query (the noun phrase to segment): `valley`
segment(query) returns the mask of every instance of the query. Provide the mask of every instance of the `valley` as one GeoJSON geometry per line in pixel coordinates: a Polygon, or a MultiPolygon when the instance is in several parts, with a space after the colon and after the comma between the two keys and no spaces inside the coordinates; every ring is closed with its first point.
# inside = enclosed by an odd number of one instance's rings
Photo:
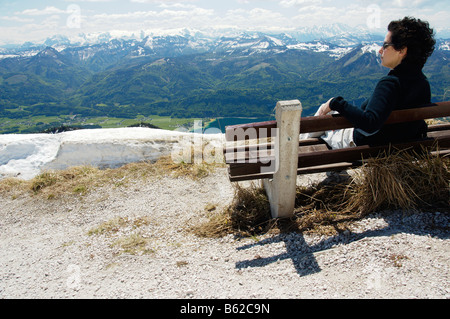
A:
{"type": "Polygon", "coordinates": [[[166,130],[182,130],[191,131],[194,127],[194,121],[199,119],[189,118],[173,118],[165,116],[159,116],[155,115],[146,117],[142,116],[138,116],[135,118],[97,117],[86,117],[70,115],[61,115],[57,116],[32,116],[18,119],[4,118],[0,118],[0,134],[10,134],[17,133],[26,134],[48,132],[55,129],[60,132],[63,130],[86,129],[107,128],[119,128],[137,126],[150,126],[166,130]]]}

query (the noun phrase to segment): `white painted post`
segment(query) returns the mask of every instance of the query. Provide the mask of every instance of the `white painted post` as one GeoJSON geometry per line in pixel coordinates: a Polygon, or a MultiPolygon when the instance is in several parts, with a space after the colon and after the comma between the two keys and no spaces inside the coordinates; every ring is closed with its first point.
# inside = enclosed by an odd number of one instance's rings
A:
{"type": "Polygon", "coordinates": [[[300,101],[294,100],[292,101],[286,101],[278,102],[276,108],[277,134],[275,152],[275,158],[277,170],[274,174],[272,180],[266,179],[263,182],[267,194],[269,198],[271,209],[272,218],[281,218],[292,217],[295,206],[297,171],[298,161],[298,154],[300,127],[300,123],[302,108],[300,101]]]}

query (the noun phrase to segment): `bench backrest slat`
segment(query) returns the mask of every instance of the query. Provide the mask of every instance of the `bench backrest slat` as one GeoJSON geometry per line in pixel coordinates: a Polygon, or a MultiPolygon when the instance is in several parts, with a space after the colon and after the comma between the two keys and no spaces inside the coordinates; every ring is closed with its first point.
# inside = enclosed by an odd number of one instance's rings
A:
{"type": "MultiPolygon", "coordinates": [[[[394,111],[385,124],[391,124],[443,117],[450,116],[450,101],[441,102],[418,108],[394,111]]],[[[324,116],[305,117],[301,119],[300,129],[300,133],[309,133],[353,127],[351,123],[342,116],[338,115],[328,115],[324,116]]],[[[272,137],[271,133],[277,126],[277,121],[269,121],[267,122],[253,123],[231,126],[226,127],[226,140],[230,142],[248,139],[249,135],[240,134],[236,134],[237,130],[245,131],[248,129],[255,129],[252,137],[259,138],[260,129],[266,129],[263,137],[272,137]]]]}

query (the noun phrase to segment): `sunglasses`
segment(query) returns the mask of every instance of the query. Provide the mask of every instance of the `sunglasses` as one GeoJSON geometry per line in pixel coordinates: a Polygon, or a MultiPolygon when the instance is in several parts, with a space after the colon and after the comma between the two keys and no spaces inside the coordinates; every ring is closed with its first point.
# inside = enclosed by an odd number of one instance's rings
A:
{"type": "Polygon", "coordinates": [[[395,46],[393,45],[395,44],[391,43],[384,42],[382,46],[383,48],[383,50],[385,50],[390,46],[395,46]]]}

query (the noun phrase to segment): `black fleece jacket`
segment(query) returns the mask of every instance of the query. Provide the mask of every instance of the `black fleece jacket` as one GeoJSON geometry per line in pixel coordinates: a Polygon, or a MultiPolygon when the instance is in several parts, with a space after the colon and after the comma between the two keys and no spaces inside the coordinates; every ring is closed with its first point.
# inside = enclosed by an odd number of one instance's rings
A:
{"type": "Polygon", "coordinates": [[[402,63],[379,81],[371,97],[359,107],[354,106],[345,101],[342,97],[338,97],[332,100],[330,104],[331,109],[337,111],[352,123],[355,127],[353,138],[356,145],[381,145],[398,142],[405,141],[409,139],[422,137],[426,137],[427,127],[425,121],[418,121],[405,123],[386,125],[384,124],[390,115],[392,111],[419,107],[431,103],[431,92],[429,83],[421,68],[417,66],[402,63]]]}

